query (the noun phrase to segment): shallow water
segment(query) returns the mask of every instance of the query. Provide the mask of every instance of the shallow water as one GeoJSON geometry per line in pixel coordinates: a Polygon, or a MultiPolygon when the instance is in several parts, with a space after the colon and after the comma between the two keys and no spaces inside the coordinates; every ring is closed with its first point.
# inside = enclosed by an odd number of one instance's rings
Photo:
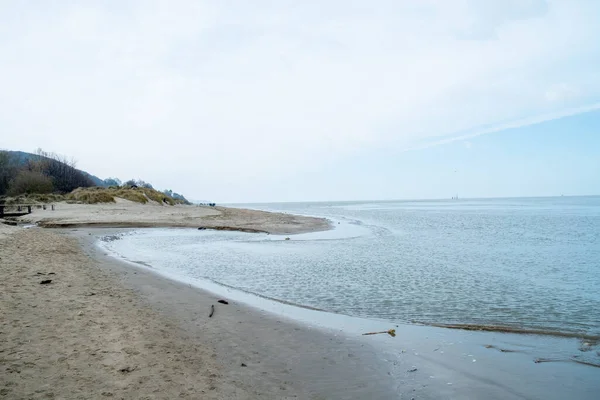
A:
{"type": "Polygon", "coordinates": [[[246,207],[328,217],[333,220],[336,227],[333,231],[293,236],[288,242],[282,236],[182,229],[155,229],[141,230],[105,245],[132,261],[138,261],[178,276],[208,280],[267,297],[341,314],[399,322],[420,322],[434,324],[465,324],[496,325],[568,334],[600,336],[600,197],[563,197],[559,198],[437,201],[260,204],[246,207]]]}

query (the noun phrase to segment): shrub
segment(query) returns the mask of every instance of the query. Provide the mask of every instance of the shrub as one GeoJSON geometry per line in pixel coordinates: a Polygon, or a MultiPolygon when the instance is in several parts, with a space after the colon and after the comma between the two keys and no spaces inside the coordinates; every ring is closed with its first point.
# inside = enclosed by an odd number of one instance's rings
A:
{"type": "Polygon", "coordinates": [[[108,191],[102,190],[94,190],[97,188],[88,188],[87,189],[81,188],[77,189],[70,193],[66,197],[67,201],[87,204],[108,203],[115,202],[114,198],[108,191]]]}
{"type": "Polygon", "coordinates": [[[161,204],[173,205],[178,204],[185,204],[184,200],[174,199],[165,194],[152,189],[141,187],[136,188],[124,187],[112,187],[108,188],[102,187],[91,187],[87,188],[78,188],[64,197],[69,202],[73,202],[90,204],[114,202],[116,197],[139,203],[144,204],[151,200],[161,204]]]}
{"type": "Polygon", "coordinates": [[[51,193],[54,189],[53,183],[51,178],[39,172],[25,170],[21,170],[17,175],[10,183],[8,193],[9,195],[14,196],[25,194],[31,194],[35,193],[40,194],[51,193]]]}

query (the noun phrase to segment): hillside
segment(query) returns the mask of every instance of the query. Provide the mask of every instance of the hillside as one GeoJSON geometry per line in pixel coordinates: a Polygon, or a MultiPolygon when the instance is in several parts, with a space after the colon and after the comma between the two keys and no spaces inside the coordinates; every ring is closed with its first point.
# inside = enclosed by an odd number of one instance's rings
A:
{"type": "MultiPolygon", "coordinates": [[[[36,154],[20,151],[5,151],[16,163],[18,167],[27,165],[29,162],[33,162],[37,161],[41,159],[47,161],[51,158],[36,154]]],[[[98,177],[80,169],[75,169],[88,178],[93,182],[95,186],[107,186],[103,180],[98,177]]]]}
{"type": "Polygon", "coordinates": [[[104,180],[87,172],[75,168],[75,162],[64,156],[46,152],[39,149],[36,154],[19,151],[6,151],[0,150],[0,199],[7,204],[39,203],[65,201],[82,204],[110,203],[119,198],[141,203],[154,202],[165,205],[190,204],[184,196],[171,190],[158,191],[151,184],[139,179],[132,179],[122,183],[118,178],[108,178],[104,180]]]}

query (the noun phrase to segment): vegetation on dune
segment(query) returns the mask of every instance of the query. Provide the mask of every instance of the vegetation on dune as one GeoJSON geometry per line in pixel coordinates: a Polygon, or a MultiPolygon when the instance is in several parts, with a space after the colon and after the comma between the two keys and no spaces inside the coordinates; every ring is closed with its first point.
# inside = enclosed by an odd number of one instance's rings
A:
{"type": "Polygon", "coordinates": [[[64,196],[60,194],[30,194],[26,195],[21,195],[14,197],[7,197],[3,200],[6,205],[19,204],[36,204],[60,202],[65,200],[64,196]]]}
{"type": "Polygon", "coordinates": [[[103,190],[94,190],[97,189],[103,189],[101,188],[96,187],[87,189],[81,188],[75,189],[74,191],[64,196],[64,198],[67,202],[85,204],[110,203],[114,203],[115,201],[114,197],[105,191],[103,190]]]}
{"type": "Polygon", "coordinates": [[[160,204],[172,205],[179,204],[189,204],[187,201],[176,199],[154,189],[135,187],[119,187],[114,186],[107,188],[100,187],[84,188],[77,189],[65,196],[65,201],[86,204],[106,203],[115,202],[115,198],[120,198],[143,204],[153,201],[160,204]]]}
{"type": "Polygon", "coordinates": [[[59,155],[38,149],[36,154],[14,151],[0,151],[0,201],[9,204],[29,204],[64,201],[87,204],[108,203],[115,202],[116,197],[144,204],[153,201],[160,204],[172,205],[179,204],[190,204],[184,196],[169,190],[162,192],[155,189],[151,184],[140,179],[132,179],[122,184],[118,178],[108,178],[103,180],[88,173],[75,168],[75,161],[59,155]]]}
{"type": "Polygon", "coordinates": [[[119,198],[143,204],[153,201],[157,203],[166,205],[191,204],[185,200],[175,199],[153,189],[112,186],[108,188],[100,187],[79,188],[65,195],[48,193],[44,194],[37,193],[31,194],[24,194],[13,197],[7,197],[3,200],[7,205],[14,204],[28,204],[45,203],[65,201],[69,203],[86,204],[114,203],[116,198],[119,198]]]}

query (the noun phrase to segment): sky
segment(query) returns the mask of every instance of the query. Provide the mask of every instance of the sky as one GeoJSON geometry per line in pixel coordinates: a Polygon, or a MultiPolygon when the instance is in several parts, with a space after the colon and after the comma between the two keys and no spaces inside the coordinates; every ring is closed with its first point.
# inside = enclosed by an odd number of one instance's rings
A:
{"type": "Polygon", "coordinates": [[[33,152],[38,148],[76,158],[78,167],[100,177],[140,178],[160,189],[171,189],[192,199],[225,202],[312,201],[371,199],[529,196],[600,194],[600,24],[600,2],[593,0],[295,0],[266,1],[202,0],[28,1],[0,0],[0,148],[33,152]]]}

